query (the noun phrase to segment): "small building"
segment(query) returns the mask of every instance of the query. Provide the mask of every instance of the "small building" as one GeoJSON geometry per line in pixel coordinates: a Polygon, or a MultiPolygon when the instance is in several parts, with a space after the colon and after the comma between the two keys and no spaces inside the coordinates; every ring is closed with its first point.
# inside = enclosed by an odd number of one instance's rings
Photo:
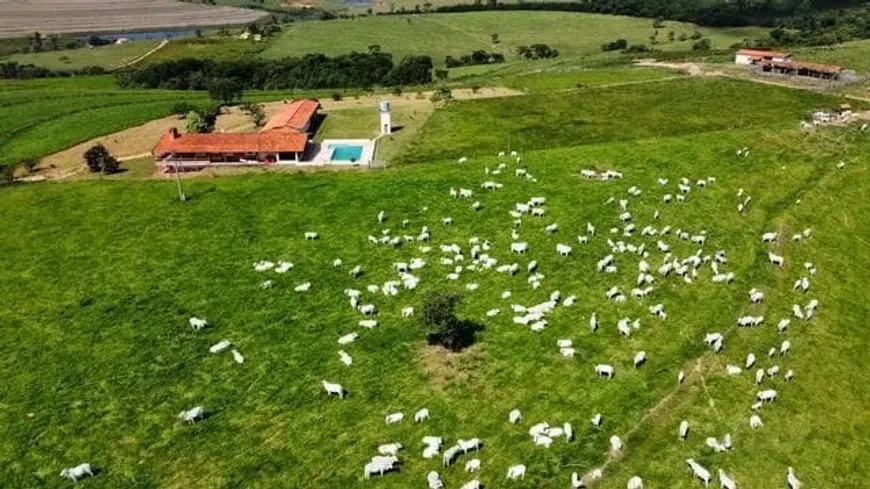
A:
{"type": "Polygon", "coordinates": [[[292,164],[304,161],[309,142],[309,134],[315,117],[321,106],[316,100],[298,100],[284,106],[267,123],[259,132],[241,133],[186,134],[173,127],[162,136],[152,152],[156,161],[167,168],[198,169],[213,165],[218,166],[280,164],[292,164]]]}
{"type": "Polygon", "coordinates": [[[745,65],[760,64],[766,62],[783,62],[791,60],[791,53],[777,51],[754,49],[741,49],[736,53],[734,62],[736,64],[745,65]]]}
{"type": "Polygon", "coordinates": [[[766,61],[760,63],[762,71],[776,74],[807,77],[830,80],[838,79],[843,70],[841,66],[827,65],[814,63],[783,61],[766,61]]]}

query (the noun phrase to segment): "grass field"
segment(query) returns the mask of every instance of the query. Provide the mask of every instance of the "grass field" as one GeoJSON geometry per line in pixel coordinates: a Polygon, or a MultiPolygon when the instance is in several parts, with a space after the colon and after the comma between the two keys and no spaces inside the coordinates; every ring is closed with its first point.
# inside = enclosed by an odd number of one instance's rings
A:
{"type": "MultiPolygon", "coordinates": [[[[316,52],[333,55],[357,51],[366,51],[370,45],[378,44],[385,51],[400,57],[409,54],[428,54],[439,64],[443,64],[446,55],[457,57],[477,49],[501,52],[514,59],[517,46],[543,43],[559,50],[561,56],[589,55],[599,53],[601,44],[625,37],[630,43],[649,43],[648,37],[653,33],[652,20],[627,17],[577,13],[537,12],[486,12],[478,13],[372,17],[325,22],[306,22],[294,24],[273,41],[261,56],[268,58],[277,58],[316,52]],[[500,43],[493,46],[492,33],[498,34],[500,43]]],[[[725,48],[745,37],[753,37],[765,32],[760,28],[730,29],[716,29],[698,28],[700,32],[712,40],[714,47],[725,48]]],[[[674,30],[677,36],[681,33],[691,34],[696,28],[690,24],[668,22],[660,32],[660,40],[665,41],[668,30],[674,30]]],[[[660,44],[657,48],[665,50],[691,50],[691,41],[660,44]]]]}
{"type": "Polygon", "coordinates": [[[801,60],[838,65],[845,69],[854,70],[860,73],[865,74],[870,73],[870,40],[863,40],[845,43],[834,47],[799,48],[792,51],[794,58],[801,60]]]}
{"type": "Polygon", "coordinates": [[[15,61],[24,64],[32,64],[55,70],[74,70],[92,66],[98,66],[108,69],[115,68],[137,59],[157,46],[160,42],[152,41],[134,41],[119,45],[111,45],[94,48],[84,48],[80,49],[15,55],[7,58],[0,58],[0,62],[15,61]]]}
{"type": "MultiPolygon", "coordinates": [[[[552,99],[534,95],[491,101],[456,102],[435,114],[416,154],[429,163],[367,173],[282,174],[185,180],[188,203],[178,204],[173,181],[103,181],[25,185],[0,189],[1,267],[0,348],[0,485],[7,487],[69,487],[57,475],[61,468],[89,460],[102,471],[85,486],[95,488],[423,487],[427,471],[438,470],[451,488],[471,478],[461,467],[473,455],[484,461],[479,477],[490,488],[566,488],[570,474],[605,465],[605,477],[596,487],[616,489],[637,473],[649,487],[698,488],[685,469],[685,457],[734,474],[741,487],[783,487],[786,467],[794,466],[807,487],[860,488],[870,475],[870,423],[863,413],[870,400],[861,362],[870,338],[859,326],[870,310],[862,295],[868,251],[865,153],[870,149],[870,137],[850,127],[801,135],[792,129],[799,114],[835,99],[737,82],[693,79],[594,89],[552,99]],[[615,275],[596,273],[594,262],[611,251],[605,243],[620,211],[607,198],[625,198],[632,184],[644,191],[628,205],[636,224],[708,233],[704,254],[724,249],[737,280],[731,285],[713,284],[706,264],[693,284],[657,275],[651,298],[615,304],[604,299],[604,291],[615,283],[627,293],[634,286],[638,256],[617,253],[615,275]],[[402,306],[417,306],[430,290],[459,290],[466,298],[460,314],[485,324],[478,346],[458,356],[425,347],[424,333],[413,319],[400,319],[402,306]],[[538,261],[543,287],[530,288],[524,271],[515,277],[466,269],[457,283],[444,278],[453,267],[438,265],[438,245],[454,242],[465,248],[471,236],[490,240],[499,263],[538,261]],[[395,279],[391,264],[417,256],[426,259],[419,289],[391,297],[363,292],[364,301],[378,304],[380,327],[364,331],[341,291],[395,279]],[[750,372],[726,377],[725,363],[741,364],[751,350],[764,368],[774,363],[796,372],[796,381],[764,380],[781,398],[760,412],[766,427],[752,432],[746,424],[757,388],[750,372]],[[523,162],[538,181],[514,177],[512,162],[501,177],[483,174],[497,165],[493,138],[501,127],[524,127],[523,162]],[[484,449],[449,468],[420,456],[423,435],[484,439],[484,449]],[[554,290],[579,297],[575,307],[558,307],[540,335],[512,323],[509,305],[540,303],[554,290]],[[366,243],[368,234],[381,234],[374,215],[385,208],[393,234],[416,234],[424,224],[432,229],[433,251],[425,255],[411,242],[395,250],[366,243]],[[524,218],[518,232],[532,249],[522,258],[508,252],[512,225],[507,210],[533,196],[547,197],[545,219],[524,218]],[[363,482],[362,467],[382,443],[403,442],[401,472],[363,482]],[[539,421],[573,423],[577,440],[534,447],[526,430],[539,421]],[[771,324],[811,298],[821,301],[818,316],[779,335],[771,324]],[[684,204],[660,202],[682,176],[694,180],[710,176],[718,180],[707,189],[694,188],[684,204]],[[383,425],[387,412],[411,413],[424,406],[433,412],[426,424],[383,425]],[[286,275],[255,273],[251,264],[262,259],[293,261],[296,267],[286,275]],[[580,179],[580,168],[618,169],[626,178],[608,184],[580,179]],[[244,365],[235,365],[228,354],[210,355],[207,347],[226,337],[248,358],[244,365]],[[177,423],[178,411],[202,403],[210,415],[195,427],[177,423]],[[336,338],[357,330],[361,339],[344,347],[355,359],[351,368],[338,363],[336,338]],[[809,294],[792,293],[791,283],[804,274],[804,260],[818,266],[809,294]],[[734,435],[734,452],[714,454],[703,445],[705,436],[734,435]],[[346,400],[328,399],[318,383],[323,378],[342,383],[351,393],[346,400]],[[726,334],[725,351],[715,356],[700,340],[712,330],[726,334]],[[472,188],[484,210],[473,212],[469,200],[448,198],[450,187],[472,188]],[[626,315],[642,322],[630,339],[619,338],[615,323],[626,315]],[[735,329],[734,318],[746,314],[765,314],[765,327],[735,329]],[[790,356],[768,360],[763,352],[787,338],[793,343],[790,356]],[[611,382],[594,378],[592,365],[613,362],[618,374],[611,382]],[[525,481],[505,482],[506,467],[520,462],[529,466],[525,481]],[[622,456],[608,461],[608,438],[616,433],[627,443],[622,456]],[[571,360],[558,356],[558,338],[573,338],[578,354],[571,360]],[[196,333],[186,323],[191,314],[208,318],[213,326],[196,333]],[[739,187],[754,199],[744,216],[735,211],[739,187]],[[759,242],[760,233],[776,229],[785,237],[771,248],[759,242]],[[585,247],[576,241],[589,221],[600,231],[585,247]],[[487,155],[458,166],[451,157],[458,150],[487,155]],[[693,423],[688,441],[679,442],[675,433],[681,418],[693,423]],[[766,263],[768,248],[787,257],[782,270],[766,263]],[[747,291],[756,286],[766,293],[763,305],[750,306],[747,291]],[[651,318],[647,306],[664,303],[668,320],[651,318]],[[631,369],[631,358],[644,349],[650,361],[640,369],[631,369]],[[525,414],[519,427],[507,423],[507,413],[517,407],[525,414]],[[813,236],[800,244],[787,238],[809,226],[813,236]],[[575,246],[570,258],[554,254],[556,242],[575,246]],[[478,185],[491,178],[505,188],[486,194],[478,185]],[[350,279],[346,270],[357,263],[366,269],[362,279],[350,279]],[[436,132],[449,129],[444,117],[460,124],[451,139],[436,132]],[[602,323],[597,333],[586,326],[593,311],[602,323]],[[300,295],[292,287],[311,280],[312,291],[300,295]],[[561,118],[567,127],[555,133],[546,124],[561,118]],[[735,158],[734,149],[750,146],[750,158],[735,158]],[[591,428],[589,417],[603,413],[602,428],[591,428]],[[321,233],[318,242],[301,239],[309,229],[321,233]],[[676,373],[685,369],[687,382],[676,390],[676,373]],[[551,221],[560,225],[555,236],[543,231],[551,221]],[[272,291],[259,287],[266,278],[276,281],[272,291]],[[503,310],[495,319],[484,316],[494,306],[503,310]],[[443,216],[454,217],[455,226],[440,225],[443,216]],[[510,301],[499,298],[505,288],[514,291],[510,301]],[[344,269],[331,267],[335,257],[344,259],[344,269]]],[[[699,247],[674,237],[611,239],[647,243],[654,269],[662,261],[654,240],[668,241],[677,257],[691,256],[699,247]]]]}
{"type": "Polygon", "coordinates": [[[517,99],[509,98],[481,100],[452,105],[435,112],[421,131],[421,136],[410,144],[401,157],[406,161],[428,161],[434,159],[470,155],[493,154],[507,147],[523,151],[627,139],[657,138],[696,132],[717,131],[753,127],[774,128],[793,127],[808,109],[836,107],[839,98],[804,91],[794,91],[734,80],[712,79],[683,79],[634,85],[592,88],[569,92],[537,94],[517,99]]]}

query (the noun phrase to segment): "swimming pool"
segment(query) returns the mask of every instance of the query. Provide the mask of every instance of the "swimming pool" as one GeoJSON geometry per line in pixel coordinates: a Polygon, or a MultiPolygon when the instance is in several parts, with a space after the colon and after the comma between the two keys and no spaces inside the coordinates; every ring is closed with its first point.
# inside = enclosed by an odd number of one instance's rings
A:
{"type": "Polygon", "coordinates": [[[346,161],[357,162],[361,160],[363,152],[363,146],[359,145],[345,144],[333,144],[328,147],[332,150],[331,161],[346,161]]]}

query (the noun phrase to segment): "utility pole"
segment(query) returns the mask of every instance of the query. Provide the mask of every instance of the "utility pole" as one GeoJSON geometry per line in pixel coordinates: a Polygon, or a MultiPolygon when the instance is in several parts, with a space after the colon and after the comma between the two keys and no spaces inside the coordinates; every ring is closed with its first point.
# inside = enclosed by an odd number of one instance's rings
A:
{"type": "Polygon", "coordinates": [[[186,199],[186,196],[183,191],[180,180],[178,163],[176,159],[173,166],[175,170],[175,178],[180,201],[185,203],[186,199]]]}

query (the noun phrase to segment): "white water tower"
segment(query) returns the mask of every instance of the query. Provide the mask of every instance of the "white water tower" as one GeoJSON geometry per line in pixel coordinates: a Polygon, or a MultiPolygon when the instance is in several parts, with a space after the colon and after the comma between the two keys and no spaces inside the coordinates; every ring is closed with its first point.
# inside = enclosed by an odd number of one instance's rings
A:
{"type": "Polygon", "coordinates": [[[388,135],[392,133],[391,116],[391,105],[389,101],[384,100],[380,102],[380,125],[381,135],[388,135]]]}

